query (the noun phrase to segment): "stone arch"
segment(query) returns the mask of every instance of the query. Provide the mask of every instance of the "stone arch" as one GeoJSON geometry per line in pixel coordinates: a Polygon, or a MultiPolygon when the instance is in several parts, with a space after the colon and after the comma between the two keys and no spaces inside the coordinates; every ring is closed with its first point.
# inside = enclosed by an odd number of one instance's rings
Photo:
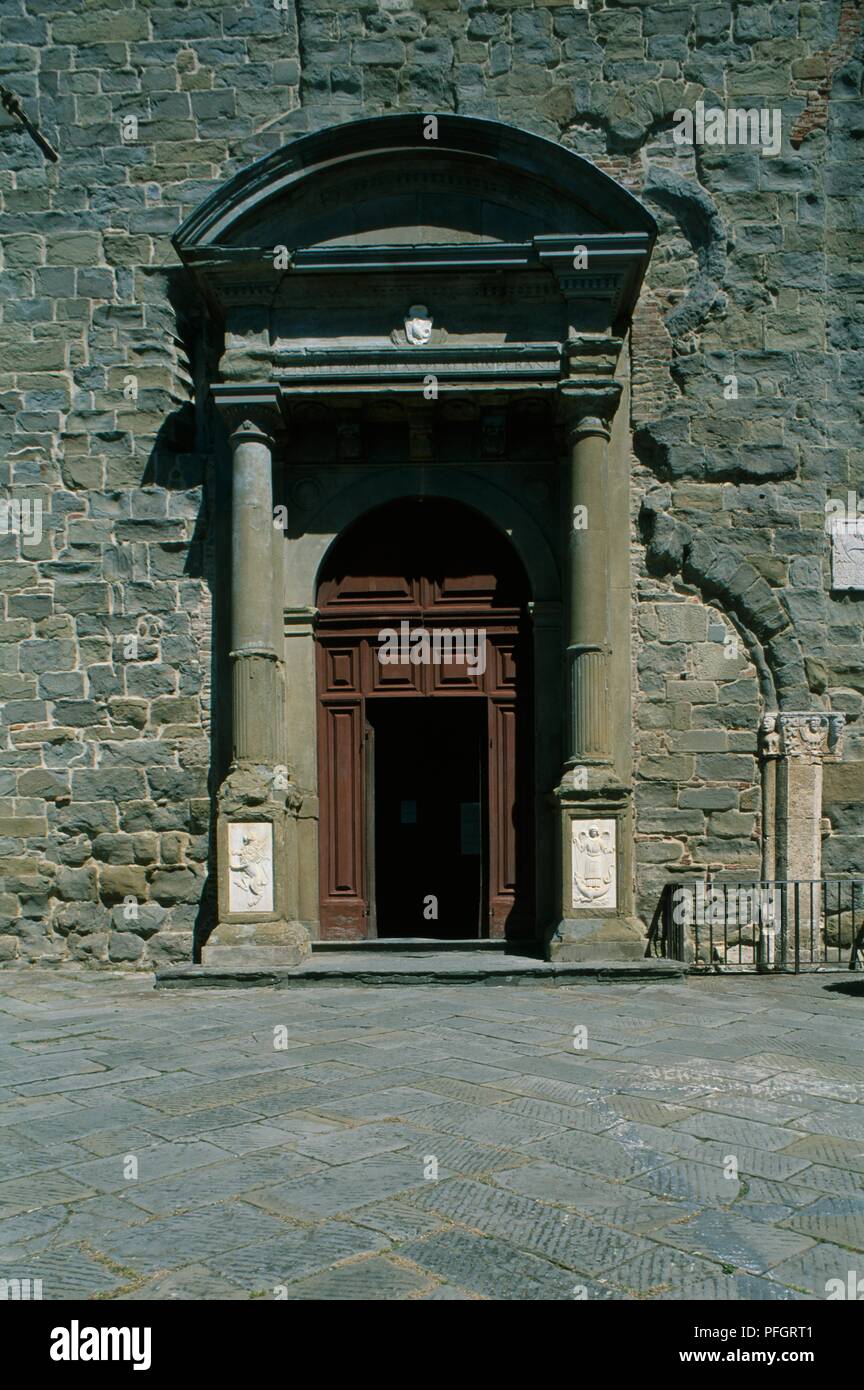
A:
{"type": "Polygon", "coordinates": [[[483,478],[454,469],[439,468],[431,479],[427,468],[411,467],[388,471],[351,484],[321,503],[306,524],[304,534],[292,541],[292,560],[289,581],[289,601],[298,605],[314,606],[318,579],[328,553],[348,525],[377,507],[401,498],[422,495],[460,502],[478,511],[508,539],[525,569],[533,602],[557,602],[560,598],[560,580],[553,553],[540,527],[516,498],[483,478]]]}
{"type": "Polygon", "coordinates": [[[685,298],[665,319],[666,327],[674,340],[694,331],[703,324],[712,312],[725,305],[722,287],[726,272],[726,233],[718,210],[713,200],[700,185],[652,163],[647,169],[643,195],[672,213],[697,255],[698,272],[685,298]]]}
{"type": "Polygon", "coordinates": [[[719,544],[703,532],[696,532],[682,522],[673,520],[649,498],[642,503],[640,522],[649,567],[656,574],[678,573],[685,581],[694,585],[706,599],[717,598],[729,614],[740,623],[760,672],[766,708],[802,709],[816,706],[808,683],[803,654],[790,619],[769,585],[752,565],[731,553],[723,553],[719,544]]]}

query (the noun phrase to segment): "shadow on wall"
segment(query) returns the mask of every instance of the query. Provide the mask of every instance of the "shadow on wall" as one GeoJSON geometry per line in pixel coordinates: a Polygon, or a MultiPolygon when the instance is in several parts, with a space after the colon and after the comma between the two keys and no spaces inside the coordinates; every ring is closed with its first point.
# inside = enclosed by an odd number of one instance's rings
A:
{"type": "MultiPolygon", "coordinates": [[[[142,527],[149,552],[151,585],[161,580],[202,581],[209,591],[210,618],[190,592],[181,590],[178,614],[164,614],[176,645],[170,661],[178,670],[178,695],[203,695],[207,683],[211,690],[210,710],[202,709],[200,732],[194,728],[168,733],[177,750],[176,784],[150,790],[157,806],[175,811],[172,821],[194,839],[206,837],[206,849],[190,854],[192,868],[205,867],[200,884],[188,884],[188,868],[159,865],[156,901],[170,912],[177,907],[178,926],[188,930],[188,911],[192,909],[193,960],[199,959],[201,945],[216,924],[215,823],[215,794],[231,756],[227,741],[231,715],[226,643],[219,635],[228,631],[227,576],[218,574],[212,556],[231,553],[226,537],[219,537],[220,527],[226,527],[230,504],[229,472],[217,462],[223,446],[207,409],[206,392],[198,389],[196,402],[183,402],[165,418],[156,435],[142,474],[141,488],[153,489],[155,527],[142,527]],[[208,742],[206,785],[194,785],[202,770],[200,740],[208,742]],[[204,815],[196,802],[209,802],[209,813],[204,815]],[[204,669],[205,647],[209,647],[209,673],[204,669]],[[154,499],[167,493],[164,505],[154,499]]],[[[203,360],[204,334],[183,317],[185,297],[181,286],[178,303],[170,279],[166,293],[184,332],[183,348],[197,381],[207,366],[203,360]]],[[[164,739],[165,725],[152,729],[153,738],[164,739]]],[[[161,609],[161,601],[154,596],[154,609],[161,609]]]]}

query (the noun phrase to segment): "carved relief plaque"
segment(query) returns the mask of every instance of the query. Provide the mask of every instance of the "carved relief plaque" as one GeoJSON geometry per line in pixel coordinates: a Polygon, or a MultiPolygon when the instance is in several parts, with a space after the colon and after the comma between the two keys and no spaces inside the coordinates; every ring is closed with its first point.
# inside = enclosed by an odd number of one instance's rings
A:
{"type": "Polygon", "coordinates": [[[617,908],[616,873],[616,821],[611,819],[572,820],[572,899],[574,908],[617,908]]]}
{"type": "Polygon", "coordinates": [[[270,822],[232,822],[227,826],[228,836],[229,911],[233,913],[271,913],[274,908],[273,877],[273,828],[270,822]]]}
{"type": "Polygon", "coordinates": [[[833,517],[830,528],[831,542],[832,584],[833,590],[864,590],[864,523],[860,520],[850,520],[833,517]]]}

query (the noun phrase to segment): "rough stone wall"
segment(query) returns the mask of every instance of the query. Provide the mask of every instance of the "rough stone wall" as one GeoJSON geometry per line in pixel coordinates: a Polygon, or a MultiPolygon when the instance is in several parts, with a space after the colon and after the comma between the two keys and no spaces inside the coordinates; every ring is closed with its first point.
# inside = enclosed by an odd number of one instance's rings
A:
{"type": "Polygon", "coordinates": [[[736,629],[722,613],[704,603],[699,596],[674,591],[670,585],[647,578],[640,581],[637,611],[638,643],[638,692],[635,719],[641,755],[636,791],[637,843],[637,908],[643,920],[650,922],[670,873],[691,880],[698,867],[740,875],[744,883],[759,875],[761,863],[761,792],[757,759],[757,725],[762,706],[757,671],[742,644],[736,629]]]}
{"type": "Polygon", "coordinates": [[[827,778],[828,868],[864,872],[864,595],[829,593],[825,500],[864,492],[859,400],[862,374],[861,11],[855,0],[697,4],[668,0],[355,0],[197,0],[185,5],[127,0],[7,0],[0,18],[0,76],[62,155],[53,165],[10,120],[0,129],[0,458],[4,496],[43,504],[42,537],[34,546],[12,530],[0,536],[0,957],[134,965],[189,957],[195,920],[207,910],[211,658],[208,619],[219,594],[214,527],[221,523],[209,420],[188,403],[215,352],[185,295],[168,238],[187,212],[236,169],[301,132],[393,110],[450,111],[508,121],[584,152],[648,203],[662,230],[633,331],[635,448],[632,547],[640,604],[634,660],[639,738],[639,833],[643,911],[662,876],[686,859],[755,864],[754,730],[761,708],[755,686],[793,709],[809,702],[847,712],[847,764],[827,778]],[[670,136],[674,109],[705,105],[780,108],[784,150],[774,159],[752,149],[678,148],[670,136]],[[720,625],[738,633],[748,664],[735,671],[715,650],[720,625]]]}

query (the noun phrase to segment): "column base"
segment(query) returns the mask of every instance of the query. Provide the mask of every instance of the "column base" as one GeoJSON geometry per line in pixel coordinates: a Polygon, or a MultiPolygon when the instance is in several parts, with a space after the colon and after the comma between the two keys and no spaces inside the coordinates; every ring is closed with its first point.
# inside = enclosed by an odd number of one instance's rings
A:
{"type": "Polygon", "coordinates": [[[548,945],[547,957],[550,961],[565,962],[590,962],[644,959],[647,943],[643,928],[635,919],[618,916],[581,916],[562,919],[548,945]]]}
{"type": "Polygon", "coordinates": [[[294,966],[301,964],[311,953],[311,941],[307,929],[300,923],[269,920],[257,922],[239,922],[220,923],[208,939],[202,950],[201,961],[205,966],[240,967],[294,966]]]}

